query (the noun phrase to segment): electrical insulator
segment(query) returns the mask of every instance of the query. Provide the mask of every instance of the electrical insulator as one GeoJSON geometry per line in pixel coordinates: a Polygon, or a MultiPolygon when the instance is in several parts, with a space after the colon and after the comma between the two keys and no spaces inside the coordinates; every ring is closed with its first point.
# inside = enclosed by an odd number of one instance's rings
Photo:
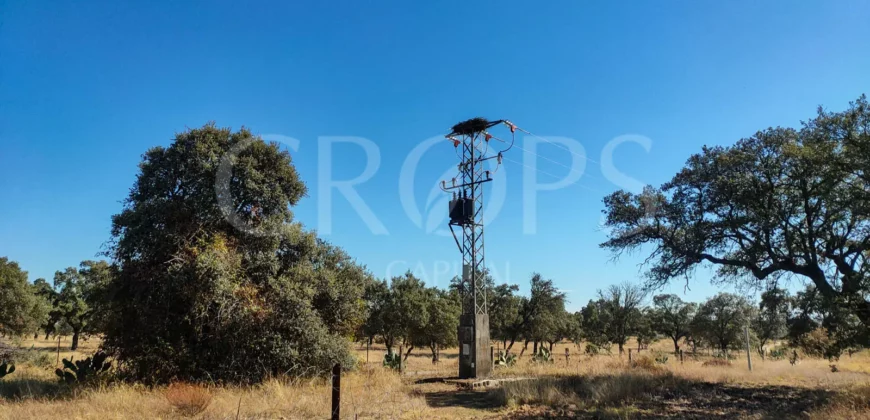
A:
{"type": "Polygon", "coordinates": [[[455,187],[456,185],[456,178],[452,178],[452,186],[455,187]]]}
{"type": "Polygon", "coordinates": [[[485,171],[486,177],[487,179],[491,179],[490,172],[491,171],[487,170],[485,171]]]}
{"type": "Polygon", "coordinates": [[[499,152],[497,156],[497,160],[498,164],[502,164],[502,160],[503,156],[501,152],[499,152]]]}

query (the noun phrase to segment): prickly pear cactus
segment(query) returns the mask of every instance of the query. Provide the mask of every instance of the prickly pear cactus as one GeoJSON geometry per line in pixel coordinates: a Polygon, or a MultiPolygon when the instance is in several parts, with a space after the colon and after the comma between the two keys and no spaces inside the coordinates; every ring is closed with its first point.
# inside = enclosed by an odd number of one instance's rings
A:
{"type": "Polygon", "coordinates": [[[8,366],[6,362],[0,364],[0,379],[14,372],[15,370],[15,365],[13,364],[8,364],[8,366]]]}
{"type": "Polygon", "coordinates": [[[532,361],[538,363],[551,363],[554,361],[550,352],[547,348],[542,346],[538,350],[538,352],[532,355],[532,361]]]}
{"type": "Polygon", "coordinates": [[[97,378],[101,374],[107,371],[111,367],[111,363],[106,361],[108,355],[100,350],[92,356],[85,359],[73,362],[67,359],[63,359],[64,368],[54,371],[60,380],[68,384],[81,383],[97,378]]]}
{"type": "Polygon", "coordinates": [[[387,353],[384,357],[383,366],[396,370],[400,369],[402,362],[401,358],[398,354],[394,353],[387,353]]]}
{"type": "Polygon", "coordinates": [[[516,364],[517,356],[513,354],[507,354],[503,351],[499,351],[498,357],[496,359],[494,363],[497,366],[512,366],[516,364]]]}

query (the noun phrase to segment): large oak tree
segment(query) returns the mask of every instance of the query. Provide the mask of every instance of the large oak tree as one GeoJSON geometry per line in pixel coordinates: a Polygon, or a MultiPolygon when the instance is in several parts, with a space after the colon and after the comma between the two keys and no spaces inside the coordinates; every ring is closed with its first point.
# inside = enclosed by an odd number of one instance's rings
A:
{"type": "Polygon", "coordinates": [[[119,269],[108,295],[112,313],[104,344],[130,373],[143,380],[200,380],[257,381],[270,375],[313,374],[329,370],[336,361],[347,367],[354,363],[347,344],[365,316],[362,294],[371,276],[342,250],[323,241],[294,221],[291,209],[307,192],[287,152],[244,129],[235,132],[211,124],[177,134],[168,147],[155,147],[144,153],[139,173],[120,213],[114,216],[109,254],[119,269]]]}
{"type": "Polygon", "coordinates": [[[817,115],[797,129],[777,127],[764,130],[731,146],[704,147],[701,152],[689,158],[684,168],[660,188],[647,187],[640,195],[620,190],[605,198],[606,226],[611,229],[609,239],[600,245],[618,255],[625,251],[642,249],[651,251],[647,259],[649,279],[653,285],[663,285],[673,279],[687,276],[702,263],[718,266],[718,279],[749,281],[755,285],[769,287],[783,277],[801,278],[811,282],[827,304],[845,308],[857,315],[866,327],[870,325],[870,263],[870,109],[866,97],[862,96],[844,111],[832,113],[819,109],[817,115]]]}

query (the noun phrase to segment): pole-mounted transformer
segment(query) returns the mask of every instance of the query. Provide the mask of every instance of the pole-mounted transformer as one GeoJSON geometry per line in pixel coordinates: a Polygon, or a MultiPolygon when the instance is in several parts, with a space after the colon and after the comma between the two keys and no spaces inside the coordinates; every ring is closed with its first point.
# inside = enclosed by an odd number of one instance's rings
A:
{"type": "Polygon", "coordinates": [[[483,192],[483,184],[492,181],[491,171],[484,169],[484,161],[497,158],[497,164],[501,164],[503,150],[492,156],[486,156],[491,138],[507,143],[492,136],[487,130],[499,124],[506,124],[514,135],[516,129],[515,125],[503,120],[489,121],[480,117],[455,124],[447,137],[457,148],[461,148],[461,161],[459,165],[459,184],[454,177],[450,186],[442,180],[442,189],[453,192],[453,196],[449,203],[449,226],[462,257],[462,310],[458,334],[460,346],[459,365],[459,378],[487,377],[491,370],[492,362],[488,352],[490,345],[489,321],[486,297],[486,269],[484,259],[483,192]],[[462,231],[459,235],[454,227],[462,231]]]}

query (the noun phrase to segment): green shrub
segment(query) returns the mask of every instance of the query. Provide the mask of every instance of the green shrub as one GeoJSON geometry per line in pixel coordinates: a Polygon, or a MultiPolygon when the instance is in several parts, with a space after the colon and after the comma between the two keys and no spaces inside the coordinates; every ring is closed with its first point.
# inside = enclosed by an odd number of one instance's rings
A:
{"type": "Polygon", "coordinates": [[[787,356],[787,349],[783,348],[774,348],[768,353],[768,357],[772,360],[781,360],[786,358],[787,356]]]}
{"type": "Polygon", "coordinates": [[[54,359],[51,353],[37,350],[34,348],[20,351],[15,355],[13,360],[19,364],[27,364],[41,368],[48,368],[54,364],[54,359]]]}

